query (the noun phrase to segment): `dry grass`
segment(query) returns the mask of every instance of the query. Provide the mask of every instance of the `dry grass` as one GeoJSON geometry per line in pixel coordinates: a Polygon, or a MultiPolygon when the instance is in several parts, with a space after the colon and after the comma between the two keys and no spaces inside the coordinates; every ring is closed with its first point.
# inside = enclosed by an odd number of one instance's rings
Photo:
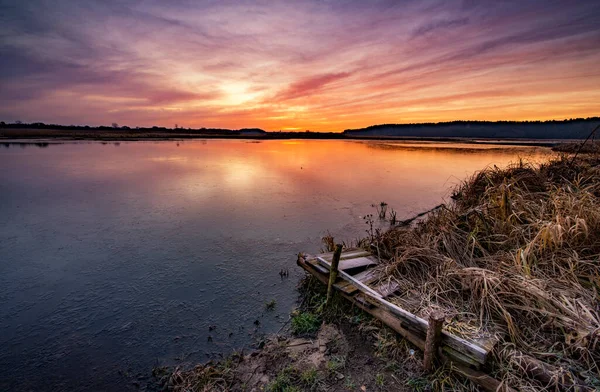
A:
{"type": "Polygon", "coordinates": [[[497,355],[499,376],[520,390],[531,390],[541,387],[509,371],[517,365],[507,359],[505,348],[510,347],[512,352],[522,352],[573,373],[578,378],[600,387],[600,215],[600,158],[588,156],[578,158],[572,165],[571,158],[562,156],[541,165],[532,165],[520,162],[505,169],[489,168],[476,174],[455,191],[450,204],[433,212],[425,220],[410,228],[397,228],[381,234],[376,240],[381,255],[386,257],[386,278],[397,281],[403,294],[395,299],[399,305],[422,316],[431,309],[440,308],[452,316],[446,328],[457,334],[469,337],[496,335],[502,340],[497,355]]]}
{"type": "Polygon", "coordinates": [[[229,391],[234,378],[233,372],[236,365],[243,360],[242,356],[238,354],[234,354],[225,360],[216,364],[211,362],[196,366],[192,369],[183,370],[178,367],[174,369],[164,368],[155,368],[153,372],[162,390],[167,390],[177,392],[186,392],[190,391],[205,392],[212,392],[229,391]]]}
{"type": "Polygon", "coordinates": [[[573,153],[600,153],[600,142],[595,140],[591,140],[584,144],[580,142],[574,142],[562,143],[557,145],[553,147],[553,150],[558,152],[573,153]]]}

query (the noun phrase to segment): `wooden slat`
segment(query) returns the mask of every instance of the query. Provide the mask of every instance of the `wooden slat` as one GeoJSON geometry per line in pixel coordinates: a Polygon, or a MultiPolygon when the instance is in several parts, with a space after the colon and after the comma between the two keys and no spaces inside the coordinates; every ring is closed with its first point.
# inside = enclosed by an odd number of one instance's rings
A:
{"type": "MultiPolygon", "coordinates": [[[[483,372],[469,368],[463,360],[466,359],[470,362],[473,360],[453,350],[446,350],[446,354],[443,358],[444,362],[451,362],[450,368],[458,372],[480,386],[485,390],[491,392],[514,392],[516,391],[483,372]]],[[[407,329],[404,323],[388,310],[382,307],[377,307],[365,306],[359,300],[364,296],[362,294],[352,297],[346,295],[342,293],[341,295],[353,302],[361,309],[378,319],[401,335],[420,349],[424,350],[425,340],[424,336],[407,329]]],[[[308,266],[309,264],[303,259],[299,258],[297,263],[323,283],[327,284],[327,277],[308,266]]]]}
{"type": "Polygon", "coordinates": [[[368,269],[352,276],[359,281],[365,284],[366,284],[375,280],[379,278],[381,271],[377,269],[368,269]]]}
{"type": "MultiPolygon", "coordinates": [[[[347,294],[351,294],[357,292],[358,290],[352,283],[346,280],[337,280],[339,281],[333,285],[338,290],[343,292],[347,294]]],[[[308,259],[307,262],[312,268],[325,275],[329,275],[329,270],[321,265],[316,259],[308,259]]]]}
{"type": "Polygon", "coordinates": [[[354,296],[354,301],[359,304],[363,306],[362,307],[369,309],[371,309],[375,307],[375,306],[373,303],[369,301],[368,297],[366,297],[362,294],[357,294],[359,295],[354,296]]]}
{"type": "MultiPolygon", "coordinates": [[[[358,289],[390,311],[397,317],[417,330],[424,334],[427,329],[428,325],[427,321],[385,300],[381,294],[370,287],[355,279],[350,275],[343,271],[339,271],[339,276],[352,282],[358,289]]],[[[449,333],[446,331],[442,331],[442,343],[449,346],[455,350],[471,357],[479,363],[484,364],[487,358],[487,350],[462,338],[449,333]]],[[[327,268],[331,267],[329,262],[317,256],[317,261],[327,268]]]]}
{"type": "MultiPolygon", "coordinates": [[[[371,253],[362,249],[351,249],[353,250],[349,250],[343,251],[340,260],[345,260],[345,259],[361,257],[367,256],[371,255],[371,253]]],[[[333,256],[333,252],[326,252],[328,253],[319,254],[314,257],[320,257],[325,259],[330,262],[331,262],[333,256]]]]}
{"type": "Polygon", "coordinates": [[[390,281],[385,282],[381,283],[375,287],[375,290],[381,294],[383,298],[387,297],[395,292],[399,288],[399,284],[396,282],[390,281]]]}
{"type": "Polygon", "coordinates": [[[358,291],[358,290],[352,283],[345,280],[342,280],[335,284],[334,283],[334,287],[340,291],[344,292],[344,293],[349,295],[353,293],[358,291]]]}
{"type": "Polygon", "coordinates": [[[339,270],[346,270],[355,268],[364,267],[377,264],[376,258],[368,257],[357,257],[355,258],[345,259],[340,261],[339,266],[339,270]]]}
{"type": "MultiPolygon", "coordinates": [[[[351,276],[365,284],[374,281],[378,279],[382,271],[375,269],[371,268],[351,276]]],[[[347,285],[343,286],[344,293],[348,294],[352,294],[358,291],[357,287],[348,282],[344,280],[343,282],[347,282],[347,285]]]]}
{"type": "Polygon", "coordinates": [[[314,259],[313,260],[309,260],[308,263],[315,269],[324,274],[328,275],[329,273],[329,269],[324,267],[314,259]]]}
{"type": "Polygon", "coordinates": [[[479,370],[481,366],[482,365],[470,357],[467,356],[459,352],[448,346],[442,346],[442,351],[447,354],[454,358],[459,359],[460,361],[465,363],[479,370]]]}

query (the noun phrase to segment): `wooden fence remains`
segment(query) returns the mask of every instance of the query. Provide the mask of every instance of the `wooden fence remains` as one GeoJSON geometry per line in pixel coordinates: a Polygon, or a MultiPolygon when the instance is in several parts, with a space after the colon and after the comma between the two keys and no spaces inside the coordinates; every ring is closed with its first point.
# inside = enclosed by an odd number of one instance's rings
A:
{"type": "Polygon", "coordinates": [[[334,252],[325,253],[312,256],[304,254],[298,256],[297,264],[324,284],[338,291],[340,295],[358,307],[381,321],[426,353],[425,364],[430,372],[434,357],[442,363],[451,363],[453,369],[467,377],[487,391],[512,391],[509,387],[483,372],[490,352],[497,340],[491,338],[470,340],[455,335],[442,328],[443,318],[436,314],[430,316],[430,321],[421,318],[393,303],[398,287],[394,282],[384,280],[382,270],[379,265],[379,260],[369,252],[361,249],[346,249],[334,261],[334,252]],[[331,275],[332,260],[338,264],[331,275]],[[430,322],[434,320],[430,329],[430,322]]]}

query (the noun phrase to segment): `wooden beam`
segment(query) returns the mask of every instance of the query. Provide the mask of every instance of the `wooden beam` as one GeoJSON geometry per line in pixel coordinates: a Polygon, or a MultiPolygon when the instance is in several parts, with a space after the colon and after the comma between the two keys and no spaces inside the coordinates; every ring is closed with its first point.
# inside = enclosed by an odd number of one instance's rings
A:
{"type": "Polygon", "coordinates": [[[329,267],[329,279],[328,284],[326,304],[329,306],[333,292],[333,286],[337,278],[338,274],[338,268],[341,254],[342,250],[342,245],[337,243],[333,256],[332,261],[329,267]]]}
{"type": "MultiPolygon", "coordinates": [[[[351,282],[362,292],[390,311],[414,329],[425,335],[428,327],[427,321],[411,313],[384,299],[382,295],[367,285],[359,281],[343,271],[339,271],[339,276],[351,282]]],[[[464,354],[472,358],[477,362],[484,365],[487,359],[488,350],[482,347],[450,333],[446,331],[442,331],[442,343],[449,346],[455,350],[464,354]]],[[[326,268],[330,268],[331,264],[322,258],[317,256],[317,261],[326,268]]]]}
{"type": "Polygon", "coordinates": [[[348,258],[340,261],[339,270],[346,270],[361,267],[366,267],[371,265],[375,265],[378,263],[376,259],[372,257],[358,257],[354,258],[348,258]]]}
{"type": "MultiPolygon", "coordinates": [[[[362,249],[346,249],[342,254],[340,258],[340,260],[351,259],[351,258],[362,257],[370,256],[372,254],[371,253],[362,249]]],[[[326,253],[318,254],[313,257],[320,257],[324,258],[328,261],[331,261],[333,256],[333,252],[328,252],[326,253]]]]}
{"type": "Polygon", "coordinates": [[[444,313],[440,311],[434,311],[430,313],[424,352],[423,368],[426,373],[430,373],[433,368],[433,364],[440,341],[441,333],[445,317],[444,313]]]}

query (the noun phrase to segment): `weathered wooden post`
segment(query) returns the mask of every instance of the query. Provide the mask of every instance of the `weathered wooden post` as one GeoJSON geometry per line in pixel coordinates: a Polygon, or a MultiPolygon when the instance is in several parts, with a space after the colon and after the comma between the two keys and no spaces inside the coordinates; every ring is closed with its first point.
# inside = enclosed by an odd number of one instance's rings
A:
{"type": "Polygon", "coordinates": [[[424,353],[424,359],[423,364],[425,372],[430,373],[433,368],[433,364],[439,344],[441,336],[441,333],[445,317],[444,313],[441,311],[434,311],[429,314],[428,325],[424,353]]]}
{"type": "Polygon", "coordinates": [[[338,273],[338,268],[342,250],[342,244],[335,244],[335,250],[333,254],[333,258],[331,264],[328,283],[327,296],[326,304],[329,306],[333,292],[333,285],[337,279],[338,273]]]}

